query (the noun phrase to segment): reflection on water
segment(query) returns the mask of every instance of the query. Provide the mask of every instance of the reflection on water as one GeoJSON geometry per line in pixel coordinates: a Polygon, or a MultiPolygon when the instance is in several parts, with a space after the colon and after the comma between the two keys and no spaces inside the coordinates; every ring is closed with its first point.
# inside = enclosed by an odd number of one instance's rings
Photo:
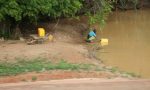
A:
{"type": "Polygon", "coordinates": [[[107,24],[102,32],[101,34],[100,32],[101,37],[110,39],[109,40],[109,45],[104,47],[100,54],[99,52],[99,57],[103,60],[105,64],[119,67],[122,71],[123,70],[130,72],[133,72],[140,75],[145,78],[150,78],[150,9],[146,9],[148,10],[133,11],[119,12],[114,12],[110,17],[107,24]]]}

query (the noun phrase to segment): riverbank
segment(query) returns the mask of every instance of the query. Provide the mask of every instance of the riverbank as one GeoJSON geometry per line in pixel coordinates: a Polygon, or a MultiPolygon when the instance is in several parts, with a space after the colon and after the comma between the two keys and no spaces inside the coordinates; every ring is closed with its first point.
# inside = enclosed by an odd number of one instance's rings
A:
{"type": "MultiPolygon", "coordinates": [[[[134,75],[129,74],[125,72],[121,72],[119,71],[115,68],[109,66],[105,66],[101,61],[95,58],[92,53],[91,45],[92,47],[96,44],[92,43],[86,43],[84,39],[84,35],[86,27],[86,25],[82,23],[75,23],[77,22],[69,23],[64,23],[62,20],[63,24],[58,25],[55,31],[50,33],[54,36],[54,38],[53,42],[47,41],[43,44],[28,45],[24,42],[20,41],[1,41],[0,44],[0,58],[1,62],[8,62],[12,63],[19,59],[30,60],[34,59],[35,58],[44,58],[49,61],[53,63],[57,63],[63,60],[67,61],[68,63],[75,64],[89,64],[93,65],[98,68],[91,70],[81,70],[77,71],[69,70],[47,70],[43,72],[31,72],[20,74],[18,74],[14,76],[6,76],[0,77],[0,83],[5,83],[22,82],[41,81],[49,80],[54,79],[60,79],[79,78],[114,78],[118,77],[125,78],[133,78],[134,75]]],[[[45,27],[51,26],[48,24],[43,24],[48,26],[45,27]]]]}

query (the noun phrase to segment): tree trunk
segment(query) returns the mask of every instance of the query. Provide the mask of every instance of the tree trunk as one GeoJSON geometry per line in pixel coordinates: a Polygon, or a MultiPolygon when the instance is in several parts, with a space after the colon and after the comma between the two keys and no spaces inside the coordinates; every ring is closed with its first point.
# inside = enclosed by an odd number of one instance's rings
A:
{"type": "Polygon", "coordinates": [[[7,39],[10,38],[10,34],[11,36],[10,31],[10,23],[6,22],[2,22],[1,24],[0,22],[0,37],[5,38],[3,39],[7,39]]]}
{"type": "Polygon", "coordinates": [[[19,24],[17,24],[13,30],[12,37],[10,38],[17,40],[22,36],[19,26],[19,24]]]}

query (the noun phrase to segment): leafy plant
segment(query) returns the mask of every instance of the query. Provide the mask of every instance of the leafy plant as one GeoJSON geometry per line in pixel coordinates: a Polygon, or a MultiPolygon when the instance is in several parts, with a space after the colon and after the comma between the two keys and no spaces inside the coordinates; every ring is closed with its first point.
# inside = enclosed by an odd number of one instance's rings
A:
{"type": "Polygon", "coordinates": [[[111,11],[112,7],[113,9],[112,2],[114,1],[104,0],[89,0],[91,1],[85,0],[88,1],[86,5],[84,5],[87,11],[86,15],[89,17],[89,27],[94,24],[97,23],[102,27],[104,26],[105,22],[106,19],[108,15],[111,11]],[[90,4],[92,5],[89,5],[90,4]],[[90,10],[87,10],[88,9],[90,10]]]}
{"type": "Polygon", "coordinates": [[[67,17],[74,16],[77,12],[82,6],[82,0],[0,0],[0,22],[4,23],[4,24],[3,29],[7,32],[8,29],[8,33],[9,32],[15,36],[18,31],[16,31],[17,28],[21,28],[19,26],[21,22],[28,21],[26,22],[36,23],[39,19],[41,17],[48,17],[54,19],[56,19],[60,17],[67,17]],[[4,26],[8,27],[9,28],[5,28],[4,26]]]}

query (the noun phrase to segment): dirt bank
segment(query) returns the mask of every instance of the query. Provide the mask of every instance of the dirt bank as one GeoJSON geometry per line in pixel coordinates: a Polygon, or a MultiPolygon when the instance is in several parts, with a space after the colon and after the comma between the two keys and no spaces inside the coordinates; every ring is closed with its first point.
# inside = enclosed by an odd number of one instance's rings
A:
{"type": "MultiPolygon", "coordinates": [[[[28,45],[24,42],[18,41],[8,41],[0,42],[0,60],[7,60],[9,61],[14,60],[17,58],[35,58],[39,57],[46,58],[53,61],[57,61],[62,60],[62,59],[72,63],[96,63],[93,61],[97,61],[93,58],[89,58],[88,51],[86,47],[85,46],[86,43],[83,38],[82,33],[83,27],[72,25],[67,24],[69,25],[60,24],[62,25],[58,25],[54,32],[52,32],[53,37],[54,35],[54,40],[55,41],[51,42],[48,41],[43,44],[28,45]]],[[[46,31],[49,32],[51,31],[46,31]]]]}
{"type": "Polygon", "coordinates": [[[116,78],[117,76],[117,75],[107,72],[103,72],[89,71],[90,72],[84,71],[77,71],[79,72],[71,71],[62,71],[56,70],[58,71],[52,71],[40,73],[34,73],[36,72],[32,73],[24,74],[22,75],[12,76],[0,78],[0,84],[7,83],[11,83],[26,82],[41,81],[57,80],[65,79],[78,78],[108,78],[108,79],[112,78],[116,78]]]}
{"type": "MultiPolygon", "coordinates": [[[[65,23],[64,21],[60,21],[62,22],[56,27],[54,31],[51,30],[51,29],[54,24],[44,23],[42,24],[45,29],[46,27],[47,32],[50,32],[54,37],[54,41],[52,42],[47,41],[43,44],[28,45],[24,42],[18,41],[0,41],[0,60],[2,61],[6,61],[10,62],[14,61],[18,58],[28,58],[30,59],[39,57],[42,58],[46,58],[51,61],[54,62],[59,62],[60,60],[64,60],[70,63],[75,63],[92,64],[101,66],[103,65],[100,60],[98,60],[91,56],[91,52],[88,51],[91,50],[87,48],[87,44],[88,46],[90,45],[93,46],[93,42],[92,44],[88,44],[85,41],[84,35],[86,31],[85,31],[87,28],[86,24],[80,22],[75,22],[65,23]]],[[[96,78],[107,78],[118,77],[122,76],[120,74],[118,75],[108,71],[100,71],[102,72],[91,71],[83,72],[85,71],[80,72],[76,71],[50,71],[52,72],[36,73],[31,73],[20,75],[8,77],[0,77],[0,83],[5,83],[26,81],[32,81],[33,77],[37,80],[48,80],[55,79],[74,78],[86,78],[84,77],[91,78],[89,77],[96,78]]]]}
{"type": "Polygon", "coordinates": [[[97,63],[97,61],[95,58],[91,57],[89,57],[89,52],[86,46],[87,44],[85,41],[88,26],[87,25],[87,18],[85,17],[81,17],[80,20],[72,19],[64,19],[60,20],[58,24],[54,23],[46,22],[42,23],[42,22],[37,25],[46,29],[46,33],[49,33],[53,35],[54,36],[54,40],[55,41],[51,42],[48,41],[43,44],[29,45],[28,46],[25,42],[17,41],[0,41],[0,60],[6,60],[10,61],[15,59],[18,58],[34,58],[39,57],[46,58],[53,61],[58,61],[63,59],[69,62],[74,63],[97,63]]]}

